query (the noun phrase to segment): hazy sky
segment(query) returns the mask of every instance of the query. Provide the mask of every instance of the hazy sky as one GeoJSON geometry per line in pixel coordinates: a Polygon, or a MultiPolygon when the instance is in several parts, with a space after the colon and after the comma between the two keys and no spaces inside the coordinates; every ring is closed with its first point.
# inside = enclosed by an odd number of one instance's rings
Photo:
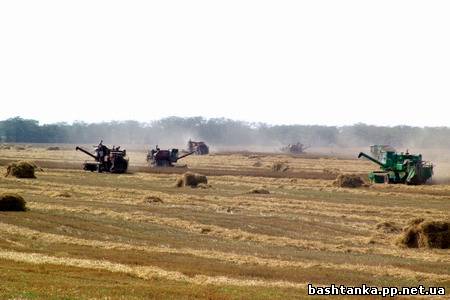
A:
{"type": "Polygon", "coordinates": [[[173,115],[188,116],[223,117],[276,124],[320,124],[339,125],[360,122],[384,125],[450,125],[450,1],[363,1],[321,0],[299,1],[232,1],[110,1],[15,1],[0,1],[0,120],[17,115],[47,122],[82,120],[92,121],[133,119],[147,121],[173,115]]]}

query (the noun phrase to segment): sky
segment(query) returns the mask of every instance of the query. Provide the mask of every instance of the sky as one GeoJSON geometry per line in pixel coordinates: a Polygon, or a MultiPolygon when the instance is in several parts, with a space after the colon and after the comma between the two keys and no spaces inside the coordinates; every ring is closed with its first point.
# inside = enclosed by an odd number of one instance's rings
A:
{"type": "Polygon", "coordinates": [[[203,116],[207,118],[222,117],[253,122],[264,122],[270,124],[298,124],[349,125],[360,122],[378,125],[450,126],[450,1],[381,0],[377,1],[354,0],[274,1],[257,0],[197,1],[95,1],[29,1],[0,1],[0,120],[15,116],[35,119],[43,123],[83,121],[134,120],[145,122],[169,116],[203,116]]]}

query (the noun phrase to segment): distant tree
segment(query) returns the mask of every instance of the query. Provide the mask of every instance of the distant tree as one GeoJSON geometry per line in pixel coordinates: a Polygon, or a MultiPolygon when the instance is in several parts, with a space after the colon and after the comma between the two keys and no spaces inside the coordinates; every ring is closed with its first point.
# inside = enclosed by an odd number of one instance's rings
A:
{"type": "Polygon", "coordinates": [[[142,123],[135,121],[116,121],[97,123],[87,123],[78,121],[71,124],[61,123],[40,125],[38,121],[14,117],[0,122],[0,142],[67,143],[97,143],[102,140],[109,144],[142,144],[151,145],[158,144],[164,147],[170,147],[184,145],[189,138],[203,140],[210,144],[221,145],[259,145],[272,146],[298,142],[313,146],[329,146],[336,145],[346,147],[363,147],[373,144],[388,144],[398,148],[408,147],[425,148],[450,146],[450,127],[426,127],[396,126],[392,127],[367,125],[363,123],[343,127],[310,125],[279,125],[273,126],[262,123],[251,123],[223,118],[206,119],[202,117],[169,117],[147,123],[142,123]]]}
{"type": "Polygon", "coordinates": [[[33,120],[23,119],[19,117],[14,117],[1,122],[2,135],[6,142],[37,142],[41,141],[40,127],[38,121],[33,120]]]}

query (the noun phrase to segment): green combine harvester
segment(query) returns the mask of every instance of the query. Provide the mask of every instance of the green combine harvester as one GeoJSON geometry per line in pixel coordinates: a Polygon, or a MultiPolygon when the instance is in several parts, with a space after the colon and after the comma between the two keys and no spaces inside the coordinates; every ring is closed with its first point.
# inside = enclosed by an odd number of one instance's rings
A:
{"type": "MultiPolygon", "coordinates": [[[[431,163],[423,161],[421,154],[415,155],[409,154],[408,151],[405,153],[396,153],[394,149],[389,149],[386,151],[381,150],[377,152],[377,159],[374,158],[362,152],[358,156],[358,158],[364,157],[377,164],[380,166],[381,171],[376,171],[369,173],[369,178],[370,182],[375,183],[403,184],[414,185],[418,185],[426,183],[433,175],[433,166],[431,163]]],[[[374,153],[373,149],[380,149],[376,146],[371,146],[371,152],[374,153]]]]}

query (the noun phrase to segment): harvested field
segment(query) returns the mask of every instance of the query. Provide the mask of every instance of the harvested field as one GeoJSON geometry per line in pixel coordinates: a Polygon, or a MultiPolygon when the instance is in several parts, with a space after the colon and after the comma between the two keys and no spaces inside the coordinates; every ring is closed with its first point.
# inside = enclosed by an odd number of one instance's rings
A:
{"type": "MultiPolygon", "coordinates": [[[[350,189],[335,186],[336,173],[364,175],[374,167],[365,161],[316,157],[312,158],[241,153],[187,157],[184,161],[192,172],[206,175],[209,188],[177,188],[173,183],[187,170],[182,168],[150,170],[145,166],[145,152],[130,152],[131,174],[101,174],[81,171],[81,164],[87,157],[62,146],[60,151],[46,151],[47,146],[18,152],[11,149],[0,149],[0,172],[6,173],[7,163],[20,160],[35,161],[46,170],[33,180],[22,180],[10,177],[0,179],[0,193],[20,194],[27,202],[28,212],[0,212],[0,280],[7,283],[0,288],[0,299],[146,299],[150,298],[263,299],[300,299],[306,296],[306,284],[325,285],[332,284],[390,286],[442,286],[450,289],[450,250],[426,247],[410,248],[397,244],[405,232],[403,228],[437,220],[450,221],[450,184],[417,186],[391,185],[373,185],[350,189]],[[272,171],[272,165],[281,161],[290,166],[285,172],[272,171]],[[421,220],[411,224],[412,219],[421,220]]],[[[431,225],[426,225],[423,230],[430,232],[431,225]]]]}

